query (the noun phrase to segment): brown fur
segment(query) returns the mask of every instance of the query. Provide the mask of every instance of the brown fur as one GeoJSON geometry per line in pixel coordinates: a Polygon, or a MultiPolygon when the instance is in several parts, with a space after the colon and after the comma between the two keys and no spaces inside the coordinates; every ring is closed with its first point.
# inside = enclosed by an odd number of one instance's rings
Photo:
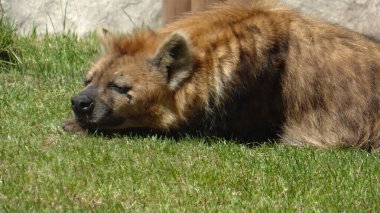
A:
{"type": "Polygon", "coordinates": [[[211,10],[190,15],[158,30],[144,30],[117,38],[105,31],[99,34],[105,52],[89,71],[86,77],[89,83],[82,94],[93,97],[95,101],[94,112],[84,120],[63,125],[66,130],[78,131],[77,127],[120,130],[135,127],[146,127],[165,132],[175,132],[198,133],[223,137],[233,137],[250,140],[275,139],[279,141],[296,145],[307,144],[319,147],[358,147],[366,149],[379,147],[380,129],[379,99],[380,45],[346,29],[310,18],[289,9],[267,9],[263,7],[246,8],[237,6],[223,5],[211,10]],[[129,88],[119,93],[120,88],[115,90],[114,84],[129,88]],[[112,118],[117,118],[121,121],[110,126],[112,118]],[[111,115],[111,119],[103,119],[111,115]]]}

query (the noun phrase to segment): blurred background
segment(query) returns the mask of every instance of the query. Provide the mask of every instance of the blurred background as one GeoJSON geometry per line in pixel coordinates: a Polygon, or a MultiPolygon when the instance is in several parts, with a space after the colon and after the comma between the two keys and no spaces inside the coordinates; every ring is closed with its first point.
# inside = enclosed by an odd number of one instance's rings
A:
{"type": "MultiPolygon", "coordinates": [[[[106,27],[113,31],[126,32],[131,32],[135,27],[148,26],[152,28],[156,28],[174,20],[180,16],[185,12],[203,10],[209,5],[224,0],[95,0],[11,0],[1,0],[1,5],[0,12],[13,19],[17,27],[18,33],[23,34],[29,34],[33,29],[39,34],[49,33],[74,32],[81,36],[93,31],[100,27],[106,27]]],[[[282,0],[283,4],[300,10],[318,18],[347,27],[355,31],[380,39],[380,0],[340,0],[336,1],[330,0],[282,0]]]]}

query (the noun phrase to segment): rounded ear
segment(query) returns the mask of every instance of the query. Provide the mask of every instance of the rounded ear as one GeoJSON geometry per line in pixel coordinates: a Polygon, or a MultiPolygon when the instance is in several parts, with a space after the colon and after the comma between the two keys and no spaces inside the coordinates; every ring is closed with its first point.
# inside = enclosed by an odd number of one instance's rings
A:
{"type": "Polygon", "coordinates": [[[111,52],[115,50],[115,44],[116,36],[112,33],[106,29],[105,28],[101,28],[97,30],[97,35],[101,43],[102,51],[105,53],[111,52]]]}
{"type": "Polygon", "coordinates": [[[173,34],[160,46],[152,60],[152,65],[167,78],[169,88],[173,90],[179,86],[185,79],[191,76],[193,69],[193,57],[190,48],[190,44],[183,34],[179,33],[173,34]]]}

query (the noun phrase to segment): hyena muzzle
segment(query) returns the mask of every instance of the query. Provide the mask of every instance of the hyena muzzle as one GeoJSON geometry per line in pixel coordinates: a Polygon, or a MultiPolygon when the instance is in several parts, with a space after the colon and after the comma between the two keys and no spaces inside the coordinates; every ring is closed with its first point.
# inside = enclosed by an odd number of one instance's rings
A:
{"type": "Polygon", "coordinates": [[[158,30],[139,30],[132,34],[117,37],[103,29],[99,34],[104,52],[89,70],[85,78],[85,90],[71,99],[75,119],[64,122],[63,126],[66,131],[79,132],[87,130],[118,131],[134,128],[145,128],[166,132],[177,132],[234,138],[252,141],[271,139],[295,145],[307,144],[318,147],[358,147],[366,149],[378,148],[380,144],[380,45],[356,33],[343,28],[310,18],[291,9],[277,8],[249,8],[227,5],[222,5],[210,10],[190,15],[183,18],[158,30]]]}

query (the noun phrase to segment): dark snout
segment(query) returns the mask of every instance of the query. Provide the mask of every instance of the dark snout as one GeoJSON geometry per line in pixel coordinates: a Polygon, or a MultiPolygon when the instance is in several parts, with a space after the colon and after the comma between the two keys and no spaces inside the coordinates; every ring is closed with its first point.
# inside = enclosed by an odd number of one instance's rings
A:
{"type": "MultiPolygon", "coordinates": [[[[97,87],[93,86],[88,86],[83,92],[71,98],[73,113],[74,111],[76,121],[80,123],[81,126],[87,129],[107,129],[111,127],[117,126],[123,123],[125,119],[121,117],[113,115],[113,112],[111,103],[112,101],[106,104],[104,102],[106,101],[101,101],[98,95],[98,91],[97,87]]],[[[110,98],[106,99],[110,101],[110,98]]]]}
{"type": "Polygon", "coordinates": [[[71,98],[72,107],[73,111],[77,117],[82,118],[84,117],[88,118],[90,114],[92,114],[94,110],[95,106],[95,98],[97,94],[97,91],[96,87],[91,86],[85,90],[78,95],[71,98]]]}
{"type": "Polygon", "coordinates": [[[71,98],[72,108],[73,110],[76,115],[88,115],[92,113],[94,108],[94,101],[92,98],[85,94],[81,94],[71,98]]]}

